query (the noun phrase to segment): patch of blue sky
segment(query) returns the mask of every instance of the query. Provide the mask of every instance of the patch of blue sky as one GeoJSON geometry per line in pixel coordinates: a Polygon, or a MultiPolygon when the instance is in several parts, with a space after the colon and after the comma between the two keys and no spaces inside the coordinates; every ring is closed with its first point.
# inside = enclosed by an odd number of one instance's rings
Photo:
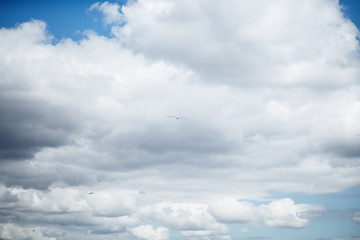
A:
{"type": "Polygon", "coordinates": [[[285,194],[278,194],[272,197],[277,199],[284,198],[290,198],[294,200],[295,204],[303,203],[308,204],[319,204],[323,205],[326,209],[343,209],[360,208],[360,187],[351,188],[346,190],[342,192],[331,193],[325,194],[303,194],[299,193],[285,194]]]}
{"type": "Polygon", "coordinates": [[[257,239],[280,240],[310,240],[323,239],[346,238],[357,236],[360,236],[359,224],[354,223],[351,219],[348,218],[340,220],[335,218],[324,218],[318,219],[312,219],[307,227],[295,229],[291,228],[271,227],[260,224],[253,225],[249,224],[244,225],[236,224],[229,224],[227,225],[230,230],[233,239],[257,239]],[[248,231],[246,232],[242,231],[245,227],[248,231]]]}
{"type": "MultiPolygon", "coordinates": [[[[43,21],[47,24],[47,29],[50,34],[54,36],[55,40],[60,40],[64,38],[70,38],[74,40],[78,40],[84,37],[83,32],[90,29],[100,35],[111,37],[111,28],[103,23],[103,16],[97,11],[89,11],[90,6],[98,1],[94,0],[87,0],[77,1],[65,0],[59,1],[29,0],[2,0],[0,3],[0,26],[3,27],[10,28],[14,27],[18,24],[35,19],[43,21]]],[[[125,0],[121,1],[113,1],[121,5],[126,4],[125,0]]]]}
{"type": "Polygon", "coordinates": [[[333,214],[337,216],[330,216],[326,214],[318,218],[312,219],[309,226],[306,228],[304,230],[314,235],[314,239],[322,237],[331,239],[336,238],[347,238],[357,236],[355,237],[360,237],[360,225],[352,220],[350,215],[344,211],[332,211],[332,215],[333,214]]]}
{"type": "Polygon", "coordinates": [[[356,25],[359,30],[360,28],[360,1],[358,0],[340,0],[339,2],[343,7],[343,11],[346,17],[350,18],[352,22],[356,25]]]}
{"type": "MultiPolygon", "coordinates": [[[[347,189],[346,191],[326,194],[303,194],[299,193],[285,194],[278,194],[271,197],[275,199],[290,198],[297,204],[318,204],[323,206],[326,210],[315,212],[314,216],[310,218],[309,225],[303,228],[296,229],[292,228],[271,227],[263,225],[262,223],[252,224],[228,224],[228,226],[234,239],[255,239],[284,240],[306,240],[327,239],[356,237],[360,237],[360,223],[353,221],[352,218],[356,212],[360,211],[360,187],[347,189]],[[240,231],[247,228],[248,232],[240,231]],[[274,238],[271,236],[277,236],[274,238]]],[[[249,201],[256,205],[267,204],[270,202],[264,201],[249,201]]]]}
{"type": "Polygon", "coordinates": [[[299,229],[288,228],[270,227],[261,224],[251,225],[249,224],[243,225],[232,224],[228,226],[234,239],[256,239],[279,240],[312,240],[314,234],[303,228],[299,229]],[[247,233],[241,230],[245,228],[249,231],[247,233]]]}
{"type": "Polygon", "coordinates": [[[184,239],[183,236],[182,236],[180,231],[174,230],[170,230],[170,239],[173,240],[180,240],[184,239]]]}

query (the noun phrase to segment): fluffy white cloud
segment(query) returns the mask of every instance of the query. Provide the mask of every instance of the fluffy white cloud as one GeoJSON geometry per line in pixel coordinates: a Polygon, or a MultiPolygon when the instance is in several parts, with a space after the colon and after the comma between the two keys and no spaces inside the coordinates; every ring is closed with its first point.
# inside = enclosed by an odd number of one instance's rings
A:
{"type": "Polygon", "coordinates": [[[181,231],[182,236],[183,236],[189,239],[203,239],[222,240],[230,240],[232,239],[231,236],[227,235],[220,235],[216,232],[210,231],[181,231]]]}
{"type": "Polygon", "coordinates": [[[241,202],[237,201],[234,199],[226,199],[222,200],[219,200],[209,205],[209,212],[216,217],[219,221],[233,223],[244,223],[251,222],[255,221],[256,218],[255,213],[255,207],[253,204],[246,202],[241,202]]]}
{"type": "Polygon", "coordinates": [[[154,229],[153,228],[151,225],[141,225],[141,226],[130,228],[130,230],[136,237],[147,240],[165,240],[169,239],[169,231],[167,228],[161,227],[154,229]]]}
{"type": "Polygon", "coordinates": [[[6,195],[2,197],[9,198],[5,196],[10,194],[10,199],[16,199],[21,207],[34,211],[58,213],[64,212],[71,213],[90,211],[94,216],[102,216],[109,217],[124,216],[134,211],[136,204],[137,192],[107,188],[106,191],[99,191],[93,192],[93,195],[89,194],[88,195],[89,189],[67,188],[52,188],[47,192],[36,190],[27,190],[19,188],[5,189],[4,191],[6,195]]]}
{"type": "MultiPolygon", "coordinates": [[[[319,93],[300,88],[252,88],[236,89],[226,86],[208,85],[203,77],[190,69],[159,61],[153,62],[122,47],[116,39],[110,39],[92,34],[78,43],[66,39],[56,45],[49,44],[44,23],[35,21],[10,30],[2,29],[1,42],[12,42],[1,48],[4,77],[2,83],[3,112],[8,114],[2,118],[3,135],[9,135],[8,142],[2,145],[3,156],[10,158],[28,158],[36,154],[29,166],[12,163],[7,166],[14,174],[5,179],[8,183],[45,188],[55,181],[63,182],[71,185],[94,184],[100,179],[113,182],[112,174],[96,171],[149,168],[163,173],[157,177],[162,182],[164,190],[168,189],[167,182],[175,176],[179,177],[194,174],[186,170],[195,167],[203,178],[197,178],[198,184],[191,185],[194,190],[204,188],[203,184],[215,167],[223,170],[215,172],[212,177],[217,191],[252,197],[264,196],[267,191],[296,189],[302,192],[331,192],[354,186],[360,182],[357,172],[358,167],[356,158],[359,154],[356,135],[359,117],[358,85],[319,93]],[[191,121],[172,121],[165,116],[179,113],[186,115],[191,121]],[[239,182],[239,186],[226,184],[230,178],[232,183],[239,182]],[[47,181],[37,177],[40,173],[47,181]],[[177,172],[179,165],[184,172],[177,172]],[[262,181],[269,184],[255,184],[262,181]]],[[[124,177],[129,187],[143,187],[131,183],[144,180],[155,172],[149,171],[136,180],[124,177]]],[[[183,183],[179,181],[172,189],[183,191],[183,183]]]]}
{"type": "Polygon", "coordinates": [[[142,218],[148,219],[163,224],[161,225],[167,226],[171,229],[180,231],[182,236],[192,239],[204,238],[215,239],[229,239],[229,229],[223,224],[217,221],[214,217],[208,210],[205,204],[174,202],[163,202],[161,203],[157,203],[153,205],[143,207],[138,214],[142,218]]]}
{"type": "Polygon", "coordinates": [[[94,3],[89,9],[91,11],[97,10],[97,11],[101,12],[104,16],[104,20],[105,24],[120,24],[124,23],[125,20],[123,15],[121,14],[120,9],[121,11],[121,6],[117,3],[110,3],[106,1],[102,3],[98,2],[94,3]]]}
{"type": "Polygon", "coordinates": [[[302,86],[326,88],[356,83],[359,72],[359,62],[356,52],[359,48],[358,42],[356,38],[358,31],[354,24],[344,18],[337,1],[309,0],[292,3],[282,0],[272,1],[271,4],[265,1],[213,1],[195,1],[141,0],[123,8],[123,13],[127,20],[124,27],[113,28],[113,33],[130,48],[154,58],[162,58],[184,64],[199,73],[208,81],[214,81],[242,86],[259,84],[269,86],[278,84],[288,86],[302,86]]]}
{"type": "Polygon", "coordinates": [[[64,239],[98,236],[109,232],[114,239],[120,236],[144,238],[143,231],[155,239],[167,239],[172,229],[178,231],[185,237],[224,239],[230,238],[226,223],[263,223],[268,226],[298,228],[309,225],[308,213],[323,209],[317,205],[295,204],[289,197],[258,206],[240,199],[263,200],[274,192],[325,193],[337,192],[360,184],[360,156],[358,135],[360,118],[359,54],[358,31],[350,21],[344,18],[336,1],[313,0],[309,1],[223,1],[139,1],[121,7],[115,3],[96,3],[89,9],[103,12],[106,24],[112,24],[113,39],[90,32],[78,43],[68,38],[54,44],[45,23],[35,20],[21,24],[13,29],[0,29],[0,133],[3,137],[0,143],[0,201],[6,209],[1,213],[5,220],[16,214],[19,225],[2,225],[3,229],[21,228],[18,233],[31,234],[26,225],[33,222],[64,226],[69,233],[64,239]],[[180,114],[186,116],[188,121],[178,121],[165,116],[180,114]],[[82,226],[80,233],[67,227],[72,224],[82,226]],[[160,226],[155,229],[147,224],[152,221],[160,226]]]}
{"type": "MultiPolygon", "coordinates": [[[[15,217],[22,223],[26,223],[26,226],[12,226],[3,225],[4,233],[11,232],[14,227],[18,227],[25,230],[18,233],[28,233],[29,224],[43,222],[50,224],[63,226],[64,229],[71,228],[70,226],[76,225],[91,233],[104,233],[108,232],[113,233],[125,232],[127,227],[131,227],[139,224],[139,219],[133,216],[136,204],[137,194],[132,191],[120,191],[116,189],[106,188],[106,190],[98,191],[93,194],[89,195],[89,189],[69,188],[52,188],[45,192],[31,189],[13,188],[6,188],[2,185],[1,190],[1,202],[8,201],[3,206],[2,218],[10,220],[15,217]],[[33,214],[27,214],[30,210],[33,214]]],[[[47,236],[57,237],[58,234],[56,229],[47,234],[47,236]]],[[[22,239],[19,237],[12,237],[18,239],[22,239]]],[[[40,229],[36,234],[40,231],[45,232],[40,229]]]]}
{"type": "Polygon", "coordinates": [[[48,237],[44,236],[44,232],[47,230],[36,227],[26,227],[24,228],[11,223],[6,223],[8,224],[0,225],[0,238],[3,239],[22,239],[37,240],[35,239],[44,240],[56,240],[56,238],[54,237],[48,237]]]}
{"type": "Polygon", "coordinates": [[[232,199],[219,200],[210,204],[209,207],[209,212],[219,221],[227,223],[241,223],[239,224],[249,223],[262,222],[266,225],[274,227],[301,228],[307,226],[309,219],[302,215],[315,211],[321,211],[325,209],[319,205],[295,204],[293,200],[288,198],[283,199],[275,200],[267,204],[263,204],[259,206],[256,206],[250,203],[244,201],[240,202],[232,199]]]}
{"type": "Polygon", "coordinates": [[[284,227],[299,228],[304,227],[308,225],[308,219],[301,216],[304,213],[311,211],[317,211],[324,210],[324,208],[320,206],[315,205],[301,204],[295,205],[293,200],[288,198],[283,198],[285,199],[276,200],[267,205],[262,205],[259,207],[259,211],[262,217],[264,223],[269,226],[284,227]]]}
{"type": "Polygon", "coordinates": [[[222,234],[228,232],[227,226],[217,222],[213,216],[207,211],[207,206],[203,204],[187,203],[183,203],[163,202],[157,204],[146,207],[142,209],[142,215],[146,216],[161,223],[174,229],[181,230],[185,232],[189,231],[198,232],[208,231],[209,233],[216,234],[222,234]]]}

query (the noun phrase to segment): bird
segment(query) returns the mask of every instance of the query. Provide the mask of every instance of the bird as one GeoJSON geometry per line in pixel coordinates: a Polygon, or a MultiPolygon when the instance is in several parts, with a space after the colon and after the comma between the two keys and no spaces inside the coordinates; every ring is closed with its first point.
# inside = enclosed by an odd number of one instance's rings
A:
{"type": "Polygon", "coordinates": [[[166,116],[169,118],[175,118],[177,120],[187,120],[189,119],[181,116],[166,116]]]}
{"type": "Polygon", "coordinates": [[[95,194],[92,192],[87,193],[90,195],[95,194]]]}

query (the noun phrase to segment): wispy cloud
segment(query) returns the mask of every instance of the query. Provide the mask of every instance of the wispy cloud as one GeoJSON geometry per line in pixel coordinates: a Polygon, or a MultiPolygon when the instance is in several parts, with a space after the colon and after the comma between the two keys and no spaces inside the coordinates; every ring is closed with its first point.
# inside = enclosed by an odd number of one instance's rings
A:
{"type": "Polygon", "coordinates": [[[89,11],[93,11],[96,10],[102,13],[104,17],[104,23],[108,25],[115,24],[121,24],[125,22],[125,18],[123,14],[121,12],[121,6],[117,3],[110,3],[106,1],[102,3],[98,2],[94,3],[89,9],[89,11]]]}

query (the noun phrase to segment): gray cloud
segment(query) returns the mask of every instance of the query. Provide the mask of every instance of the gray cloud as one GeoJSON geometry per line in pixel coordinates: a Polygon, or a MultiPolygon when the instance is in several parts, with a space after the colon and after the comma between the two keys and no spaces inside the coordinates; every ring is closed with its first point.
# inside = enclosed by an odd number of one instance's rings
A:
{"type": "Polygon", "coordinates": [[[229,152],[231,148],[231,144],[225,140],[221,133],[206,127],[206,126],[198,124],[180,124],[180,126],[175,126],[175,128],[169,129],[164,129],[164,126],[149,126],[148,129],[140,133],[141,135],[137,134],[121,136],[124,143],[116,142],[117,144],[124,145],[130,145],[128,147],[136,146],[141,149],[154,153],[175,152],[185,152],[204,153],[229,152]]]}
{"type": "Polygon", "coordinates": [[[324,151],[332,152],[342,157],[346,158],[355,159],[360,157],[359,141],[353,137],[353,139],[338,139],[334,141],[325,144],[324,151]]]}
{"type": "Polygon", "coordinates": [[[145,129],[132,131],[131,133],[112,133],[102,139],[99,143],[99,149],[103,151],[110,152],[118,159],[117,164],[124,167],[139,168],[150,167],[148,166],[183,164],[196,165],[200,167],[213,167],[212,160],[208,158],[204,163],[203,155],[212,156],[231,152],[235,149],[236,143],[230,141],[217,130],[203,124],[201,126],[195,119],[185,122],[171,122],[175,120],[164,121],[162,125],[154,124],[145,127],[145,129]]]}
{"type": "MultiPolygon", "coordinates": [[[[359,54],[358,30],[344,17],[336,1],[275,1],[272,5],[265,1],[212,1],[139,1],[128,3],[119,13],[116,5],[96,3],[93,8],[102,12],[113,27],[113,38],[90,33],[78,42],[66,39],[51,45],[46,30],[46,24],[36,20],[21,24],[14,28],[0,30],[0,133],[3,137],[0,141],[0,196],[1,210],[0,239],[39,239],[147,239],[142,232],[159,239],[168,239],[174,231],[182,238],[230,239],[232,233],[226,224],[260,224],[269,227],[302,228],[310,224],[313,213],[323,209],[318,205],[295,203],[290,196],[293,192],[311,194],[340,192],[360,185],[358,139],[355,133],[359,132],[359,54]],[[255,205],[242,199],[264,200],[279,192],[290,197],[255,205]],[[190,120],[182,121],[166,117],[182,113],[190,120]],[[119,19],[126,21],[125,25],[115,23],[119,19]]],[[[350,218],[358,216],[352,210],[350,218]]]]}
{"type": "Polygon", "coordinates": [[[45,147],[57,147],[68,143],[70,133],[76,130],[79,126],[71,112],[60,107],[50,105],[43,101],[24,97],[6,97],[2,96],[0,100],[0,110],[2,113],[0,119],[0,133],[2,137],[0,141],[0,152],[2,160],[11,159],[21,159],[32,158],[36,152],[45,147]]]}

